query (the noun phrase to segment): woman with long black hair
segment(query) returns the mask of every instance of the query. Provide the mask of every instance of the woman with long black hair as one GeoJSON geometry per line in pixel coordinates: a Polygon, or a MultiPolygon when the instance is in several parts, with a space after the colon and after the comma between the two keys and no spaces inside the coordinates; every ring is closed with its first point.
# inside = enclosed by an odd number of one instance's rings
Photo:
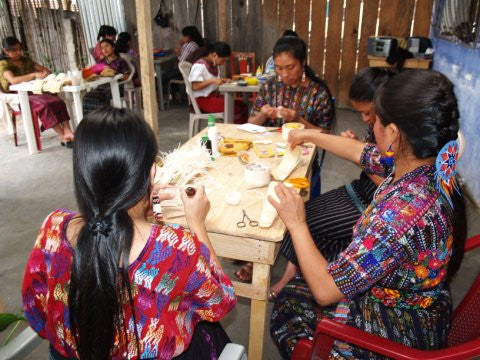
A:
{"type": "Polygon", "coordinates": [[[45,220],[27,264],[22,289],[25,317],[35,331],[50,342],[50,352],[53,359],[75,358],[86,359],[154,359],[189,358],[194,353],[202,359],[210,359],[212,355],[217,356],[228,341],[228,337],[217,322],[235,306],[235,296],[231,282],[223,272],[212,248],[206,232],[204,220],[209,210],[209,203],[202,186],[192,198],[181,192],[189,231],[178,225],[161,226],[148,223],[145,215],[150,208],[150,196],[155,170],[154,160],[157,153],[156,139],[150,127],[137,114],[125,109],[104,108],[88,114],[78,127],[73,156],[75,192],[80,212],[62,209],[52,212],[45,220]]]}

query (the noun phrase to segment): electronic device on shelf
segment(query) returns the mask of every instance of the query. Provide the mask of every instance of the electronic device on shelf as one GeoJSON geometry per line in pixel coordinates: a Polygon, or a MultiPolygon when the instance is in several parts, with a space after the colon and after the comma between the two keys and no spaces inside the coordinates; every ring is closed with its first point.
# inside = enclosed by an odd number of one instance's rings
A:
{"type": "Polygon", "coordinates": [[[396,51],[398,44],[397,39],[393,37],[383,36],[373,36],[368,38],[367,47],[367,54],[370,55],[380,57],[387,57],[391,55],[396,51]]]}

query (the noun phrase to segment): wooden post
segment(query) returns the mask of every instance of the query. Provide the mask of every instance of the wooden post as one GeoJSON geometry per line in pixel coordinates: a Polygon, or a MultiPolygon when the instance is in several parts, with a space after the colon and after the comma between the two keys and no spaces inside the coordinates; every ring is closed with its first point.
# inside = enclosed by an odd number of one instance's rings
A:
{"type": "Polygon", "coordinates": [[[221,41],[227,41],[228,37],[227,30],[227,1],[225,0],[218,0],[218,40],[221,41]]]}
{"type": "Polygon", "coordinates": [[[155,88],[154,75],[152,35],[152,26],[150,0],[136,0],[136,16],[138,27],[138,33],[139,51],[141,74],[141,78],[144,114],[145,120],[149,123],[157,137],[159,136],[158,123],[158,107],[156,97],[156,92],[155,88]]]}

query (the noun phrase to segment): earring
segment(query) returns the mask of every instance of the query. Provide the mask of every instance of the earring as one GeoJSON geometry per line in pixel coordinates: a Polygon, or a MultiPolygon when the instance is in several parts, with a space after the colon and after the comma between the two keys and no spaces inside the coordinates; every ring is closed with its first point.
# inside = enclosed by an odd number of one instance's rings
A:
{"type": "Polygon", "coordinates": [[[306,75],[304,70],[303,72],[302,79],[302,83],[305,83],[306,81],[306,75]]]}
{"type": "Polygon", "coordinates": [[[392,145],[389,145],[384,157],[381,158],[381,163],[385,166],[389,167],[393,167],[394,165],[394,152],[392,148],[392,145]]]}

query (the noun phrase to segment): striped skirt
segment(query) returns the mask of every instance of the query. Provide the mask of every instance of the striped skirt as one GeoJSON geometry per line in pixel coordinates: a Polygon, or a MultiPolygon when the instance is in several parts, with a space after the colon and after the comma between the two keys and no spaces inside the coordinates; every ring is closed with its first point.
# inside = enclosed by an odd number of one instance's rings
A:
{"type": "MultiPolygon", "coordinates": [[[[352,239],[352,231],[353,227],[365,209],[370,203],[376,188],[375,184],[366,176],[361,176],[361,178],[349,184],[327,192],[322,194],[318,197],[306,203],[306,218],[307,224],[313,239],[317,247],[325,258],[330,262],[336,259],[339,253],[348,246],[352,239]]],[[[287,232],[282,243],[280,251],[287,259],[296,265],[298,265],[290,234],[287,232]]]]}

